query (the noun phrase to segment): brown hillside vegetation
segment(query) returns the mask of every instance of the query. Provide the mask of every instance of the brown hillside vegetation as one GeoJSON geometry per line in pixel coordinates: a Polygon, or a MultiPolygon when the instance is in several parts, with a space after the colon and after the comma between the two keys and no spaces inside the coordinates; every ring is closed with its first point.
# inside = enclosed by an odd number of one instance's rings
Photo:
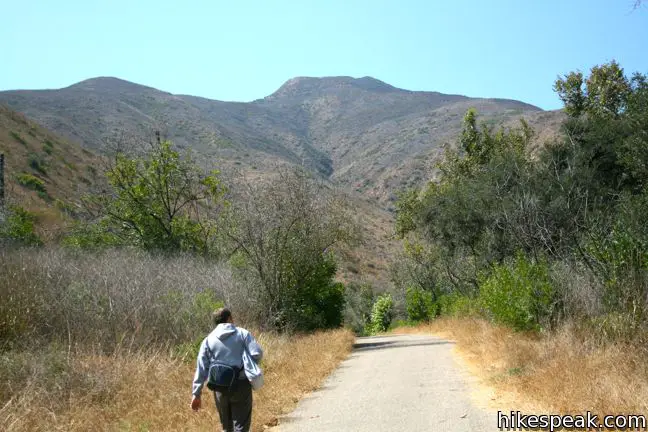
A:
{"type": "Polygon", "coordinates": [[[507,411],[519,409],[528,413],[562,413],[583,414],[588,410],[601,415],[610,414],[648,414],[648,366],[645,361],[646,348],[628,343],[601,343],[595,340],[591,332],[585,333],[567,325],[558,331],[544,335],[516,332],[506,327],[496,326],[484,320],[464,318],[442,318],[434,321],[430,324],[395,330],[400,333],[429,333],[456,340],[458,351],[475,374],[482,378],[485,385],[493,387],[496,391],[496,397],[489,402],[498,409],[507,411]]]}
{"type": "Polygon", "coordinates": [[[253,171],[267,171],[278,161],[302,165],[321,176],[332,180],[351,191],[355,191],[382,205],[388,205],[399,190],[423,184],[429,177],[429,168],[434,164],[443,145],[454,142],[461,128],[461,119],[468,108],[476,108],[484,120],[492,125],[508,124],[523,116],[540,129],[553,128],[558,112],[545,112],[534,106],[515,100],[477,98],[426,91],[411,91],[397,88],[371,77],[356,78],[340,76],[318,78],[300,77],[289,80],[274,93],[262,99],[247,103],[217,101],[193,96],[175,95],[149,87],[110,77],[93,78],[59,90],[16,91],[0,92],[0,101],[30,117],[58,134],[72,139],[91,149],[99,148],[102,140],[113,135],[115,130],[139,135],[160,127],[179,148],[191,148],[209,163],[253,171]]]}
{"type": "Polygon", "coordinates": [[[0,104],[0,152],[5,155],[5,177],[8,200],[36,213],[40,220],[39,226],[49,228],[59,224],[62,219],[61,212],[73,206],[79,196],[88,190],[90,185],[99,182],[98,157],[91,152],[52,133],[24,116],[0,104]]]}
{"type": "MultiPolygon", "coordinates": [[[[99,156],[75,143],[57,135],[17,112],[0,104],[0,150],[5,156],[5,170],[6,186],[9,202],[17,204],[35,213],[38,219],[36,226],[39,234],[45,241],[54,239],[70,219],[68,215],[77,211],[80,199],[92,186],[105,184],[104,166],[99,156]]],[[[375,285],[384,285],[388,278],[388,269],[397,243],[392,237],[393,218],[391,214],[374,204],[366,197],[357,194],[353,200],[359,214],[364,215],[366,222],[363,226],[363,245],[344,257],[339,269],[339,276],[344,280],[361,280],[370,282],[375,285]]],[[[248,181],[255,182],[269,177],[283,166],[290,165],[285,161],[268,155],[266,159],[255,165],[237,165],[235,160],[220,159],[212,161],[222,171],[226,182],[234,189],[237,177],[245,176],[248,181]]]]}

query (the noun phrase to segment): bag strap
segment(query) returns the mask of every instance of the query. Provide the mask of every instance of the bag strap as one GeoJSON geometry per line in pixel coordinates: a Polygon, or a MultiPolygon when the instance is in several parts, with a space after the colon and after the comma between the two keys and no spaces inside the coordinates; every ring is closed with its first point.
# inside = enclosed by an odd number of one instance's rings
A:
{"type": "Polygon", "coordinates": [[[208,335],[205,339],[205,343],[209,356],[210,362],[213,356],[213,352],[210,347],[209,344],[208,335]]]}
{"type": "MultiPolygon", "coordinates": [[[[250,354],[248,348],[247,350],[247,345],[245,339],[240,331],[237,326],[236,331],[237,335],[241,340],[244,349],[252,359],[253,359],[250,354]]],[[[205,339],[205,345],[209,355],[210,363],[213,356],[214,358],[213,352],[209,344],[209,342],[208,335],[205,339]]],[[[238,366],[234,366],[237,368],[241,370],[242,372],[245,368],[245,365],[242,360],[242,363],[240,367],[238,366]]]]}
{"type": "MultiPolygon", "coordinates": [[[[258,363],[256,359],[252,356],[247,346],[244,339],[244,351],[245,351],[252,362],[258,365],[258,363]]],[[[245,367],[245,364],[242,366],[245,367]]]]}
{"type": "MultiPolygon", "coordinates": [[[[240,339],[241,337],[242,344],[245,352],[248,352],[248,355],[249,355],[249,351],[248,351],[246,341],[242,333],[237,327],[237,334],[238,332],[240,339]]],[[[241,358],[241,370],[244,371],[245,369],[245,363],[243,360],[243,358],[241,358]]]]}

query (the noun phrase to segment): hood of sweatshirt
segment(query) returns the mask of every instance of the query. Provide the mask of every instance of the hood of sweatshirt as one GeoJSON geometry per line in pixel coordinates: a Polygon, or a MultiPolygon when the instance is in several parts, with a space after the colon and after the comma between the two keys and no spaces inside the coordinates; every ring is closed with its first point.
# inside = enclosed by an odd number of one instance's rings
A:
{"type": "Polygon", "coordinates": [[[217,338],[223,341],[229,337],[237,332],[237,328],[231,323],[221,323],[223,324],[218,324],[214,332],[217,338]]]}

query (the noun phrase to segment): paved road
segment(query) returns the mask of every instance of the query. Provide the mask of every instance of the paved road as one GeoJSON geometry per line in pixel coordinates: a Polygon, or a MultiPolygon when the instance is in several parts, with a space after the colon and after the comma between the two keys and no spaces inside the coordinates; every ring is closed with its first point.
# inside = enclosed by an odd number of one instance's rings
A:
{"type": "Polygon", "coordinates": [[[452,352],[452,342],[428,336],[410,335],[358,338],[354,353],[329,378],[321,389],[303,399],[293,413],[281,418],[278,432],[322,432],[347,431],[351,432],[402,431],[466,432],[485,432],[496,431],[496,414],[475,407],[471,400],[471,385],[467,376],[456,364],[452,352]]]}

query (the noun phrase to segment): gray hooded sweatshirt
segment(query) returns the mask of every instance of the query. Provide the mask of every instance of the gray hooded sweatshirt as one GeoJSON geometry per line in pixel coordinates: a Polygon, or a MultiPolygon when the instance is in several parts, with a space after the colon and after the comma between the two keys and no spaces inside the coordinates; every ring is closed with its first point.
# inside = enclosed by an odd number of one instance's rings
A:
{"type": "MultiPolygon", "coordinates": [[[[262,349],[250,332],[242,328],[238,328],[230,323],[224,323],[218,325],[202,342],[198,353],[196,370],[194,376],[192,394],[199,397],[207,377],[211,365],[216,362],[235,367],[242,368],[243,363],[242,356],[246,346],[249,353],[258,363],[261,360],[263,353],[262,349]]],[[[243,371],[241,378],[245,378],[243,371]]]]}

